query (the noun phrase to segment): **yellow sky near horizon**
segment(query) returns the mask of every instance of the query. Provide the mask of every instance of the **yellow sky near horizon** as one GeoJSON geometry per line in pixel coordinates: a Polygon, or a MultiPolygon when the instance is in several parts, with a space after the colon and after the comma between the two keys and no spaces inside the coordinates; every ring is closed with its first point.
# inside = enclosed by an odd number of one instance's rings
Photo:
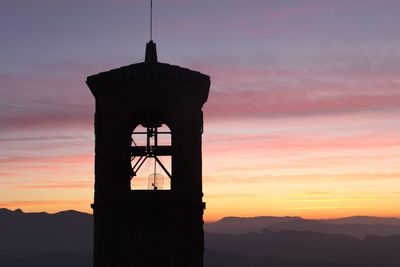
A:
{"type": "MultiPolygon", "coordinates": [[[[387,0],[373,1],[250,1],[165,1],[157,3],[154,31],[160,61],[198,71],[211,76],[211,87],[208,101],[204,107],[203,160],[204,200],[207,204],[204,219],[213,222],[225,216],[299,216],[307,218],[332,218],[357,215],[400,217],[400,48],[399,19],[400,1],[387,0]]],[[[73,209],[90,213],[93,200],[94,166],[93,115],[96,101],[85,83],[86,77],[100,72],[143,61],[148,32],[148,1],[124,1],[117,5],[114,1],[37,1],[0,1],[0,25],[2,36],[0,57],[0,207],[40,212],[54,212],[73,209]]]]}

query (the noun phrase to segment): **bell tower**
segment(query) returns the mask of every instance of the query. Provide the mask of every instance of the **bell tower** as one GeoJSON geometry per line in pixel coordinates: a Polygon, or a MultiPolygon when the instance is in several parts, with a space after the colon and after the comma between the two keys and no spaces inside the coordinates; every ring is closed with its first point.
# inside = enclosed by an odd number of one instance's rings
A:
{"type": "Polygon", "coordinates": [[[202,106],[207,101],[210,85],[210,77],[201,73],[177,66],[158,62],[157,57],[156,44],[151,40],[146,47],[145,61],[89,76],[86,82],[95,98],[96,103],[95,122],[95,192],[93,208],[94,214],[94,267],[101,267],[168,267],[203,267],[204,238],[203,227],[203,211],[206,205],[202,201],[202,146],[203,119],[202,106]],[[149,164],[146,187],[138,188],[141,173],[146,173],[145,165],[149,164]]]}

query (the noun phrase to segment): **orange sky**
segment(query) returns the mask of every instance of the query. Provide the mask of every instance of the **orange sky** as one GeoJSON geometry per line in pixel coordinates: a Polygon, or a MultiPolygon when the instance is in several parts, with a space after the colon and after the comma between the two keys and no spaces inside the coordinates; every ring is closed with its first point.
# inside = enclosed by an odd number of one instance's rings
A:
{"type": "MultiPolygon", "coordinates": [[[[203,137],[203,174],[207,221],[214,221],[224,216],[293,215],[309,218],[329,218],[355,215],[400,216],[400,41],[398,27],[399,1],[336,1],[316,3],[312,1],[254,1],[251,6],[245,1],[181,1],[167,0],[159,4],[154,28],[160,61],[187,67],[211,75],[212,84],[209,99],[204,108],[205,130],[203,137]]],[[[93,157],[94,147],[93,124],[94,100],[85,83],[87,75],[142,61],[144,56],[144,45],[148,41],[146,3],[121,1],[117,5],[97,0],[95,9],[90,1],[79,3],[75,1],[55,2],[40,0],[33,3],[11,2],[7,5],[0,4],[0,26],[3,38],[0,60],[0,207],[30,211],[54,212],[69,209],[91,212],[90,206],[93,196],[93,157]]]]}

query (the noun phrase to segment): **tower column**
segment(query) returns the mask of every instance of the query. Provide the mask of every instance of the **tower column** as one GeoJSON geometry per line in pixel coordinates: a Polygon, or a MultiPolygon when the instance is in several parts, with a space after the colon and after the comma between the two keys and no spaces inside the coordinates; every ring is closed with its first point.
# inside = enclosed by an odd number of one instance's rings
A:
{"type": "Polygon", "coordinates": [[[202,134],[203,124],[202,107],[207,100],[210,86],[210,77],[199,72],[176,66],[158,62],[155,42],[151,41],[146,46],[145,62],[129,65],[87,77],[87,83],[96,100],[95,126],[95,194],[93,207],[94,213],[94,267],[100,267],[202,267],[204,247],[202,187],[202,134]],[[155,168],[146,167],[149,163],[156,164],[164,179],[170,179],[171,187],[165,190],[157,185],[155,168]],[[153,186],[133,190],[131,184],[136,185],[152,177],[153,186]],[[161,141],[164,134],[170,135],[171,143],[163,145],[161,141]],[[163,125],[169,126],[169,132],[162,132],[163,125]],[[170,167],[165,162],[171,162],[170,167]]]}

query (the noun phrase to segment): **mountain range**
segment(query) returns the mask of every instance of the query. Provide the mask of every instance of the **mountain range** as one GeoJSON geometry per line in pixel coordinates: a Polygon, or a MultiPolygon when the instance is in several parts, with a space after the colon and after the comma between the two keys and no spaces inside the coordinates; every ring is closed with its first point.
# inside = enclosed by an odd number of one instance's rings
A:
{"type": "MultiPolygon", "coordinates": [[[[400,230],[400,220],[396,218],[353,217],[330,220],[308,220],[298,217],[271,217],[266,216],[250,218],[226,217],[217,222],[205,225],[205,267],[223,266],[238,267],[243,266],[296,267],[400,267],[400,230]]],[[[53,214],[43,213],[25,213],[19,210],[0,209],[0,266],[9,267],[20,266],[24,267],[53,266],[62,267],[72,266],[76,267],[91,266],[92,262],[93,224],[92,215],[75,211],[66,211],[53,214]]]]}
{"type": "Polygon", "coordinates": [[[304,219],[300,217],[279,217],[261,216],[259,217],[242,218],[240,217],[226,217],[214,223],[206,224],[204,227],[205,231],[210,232],[233,234],[240,234],[252,232],[256,233],[260,233],[265,229],[276,231],[286,230],[307,231],[335,234],[340,234],[352,236],[363,239],[368,235],[374,235],[383,236],[400,234],[400,218],[384,218],[364,216],[357,216],[344,218],[323,220],[316,220],[304,219]]]}

